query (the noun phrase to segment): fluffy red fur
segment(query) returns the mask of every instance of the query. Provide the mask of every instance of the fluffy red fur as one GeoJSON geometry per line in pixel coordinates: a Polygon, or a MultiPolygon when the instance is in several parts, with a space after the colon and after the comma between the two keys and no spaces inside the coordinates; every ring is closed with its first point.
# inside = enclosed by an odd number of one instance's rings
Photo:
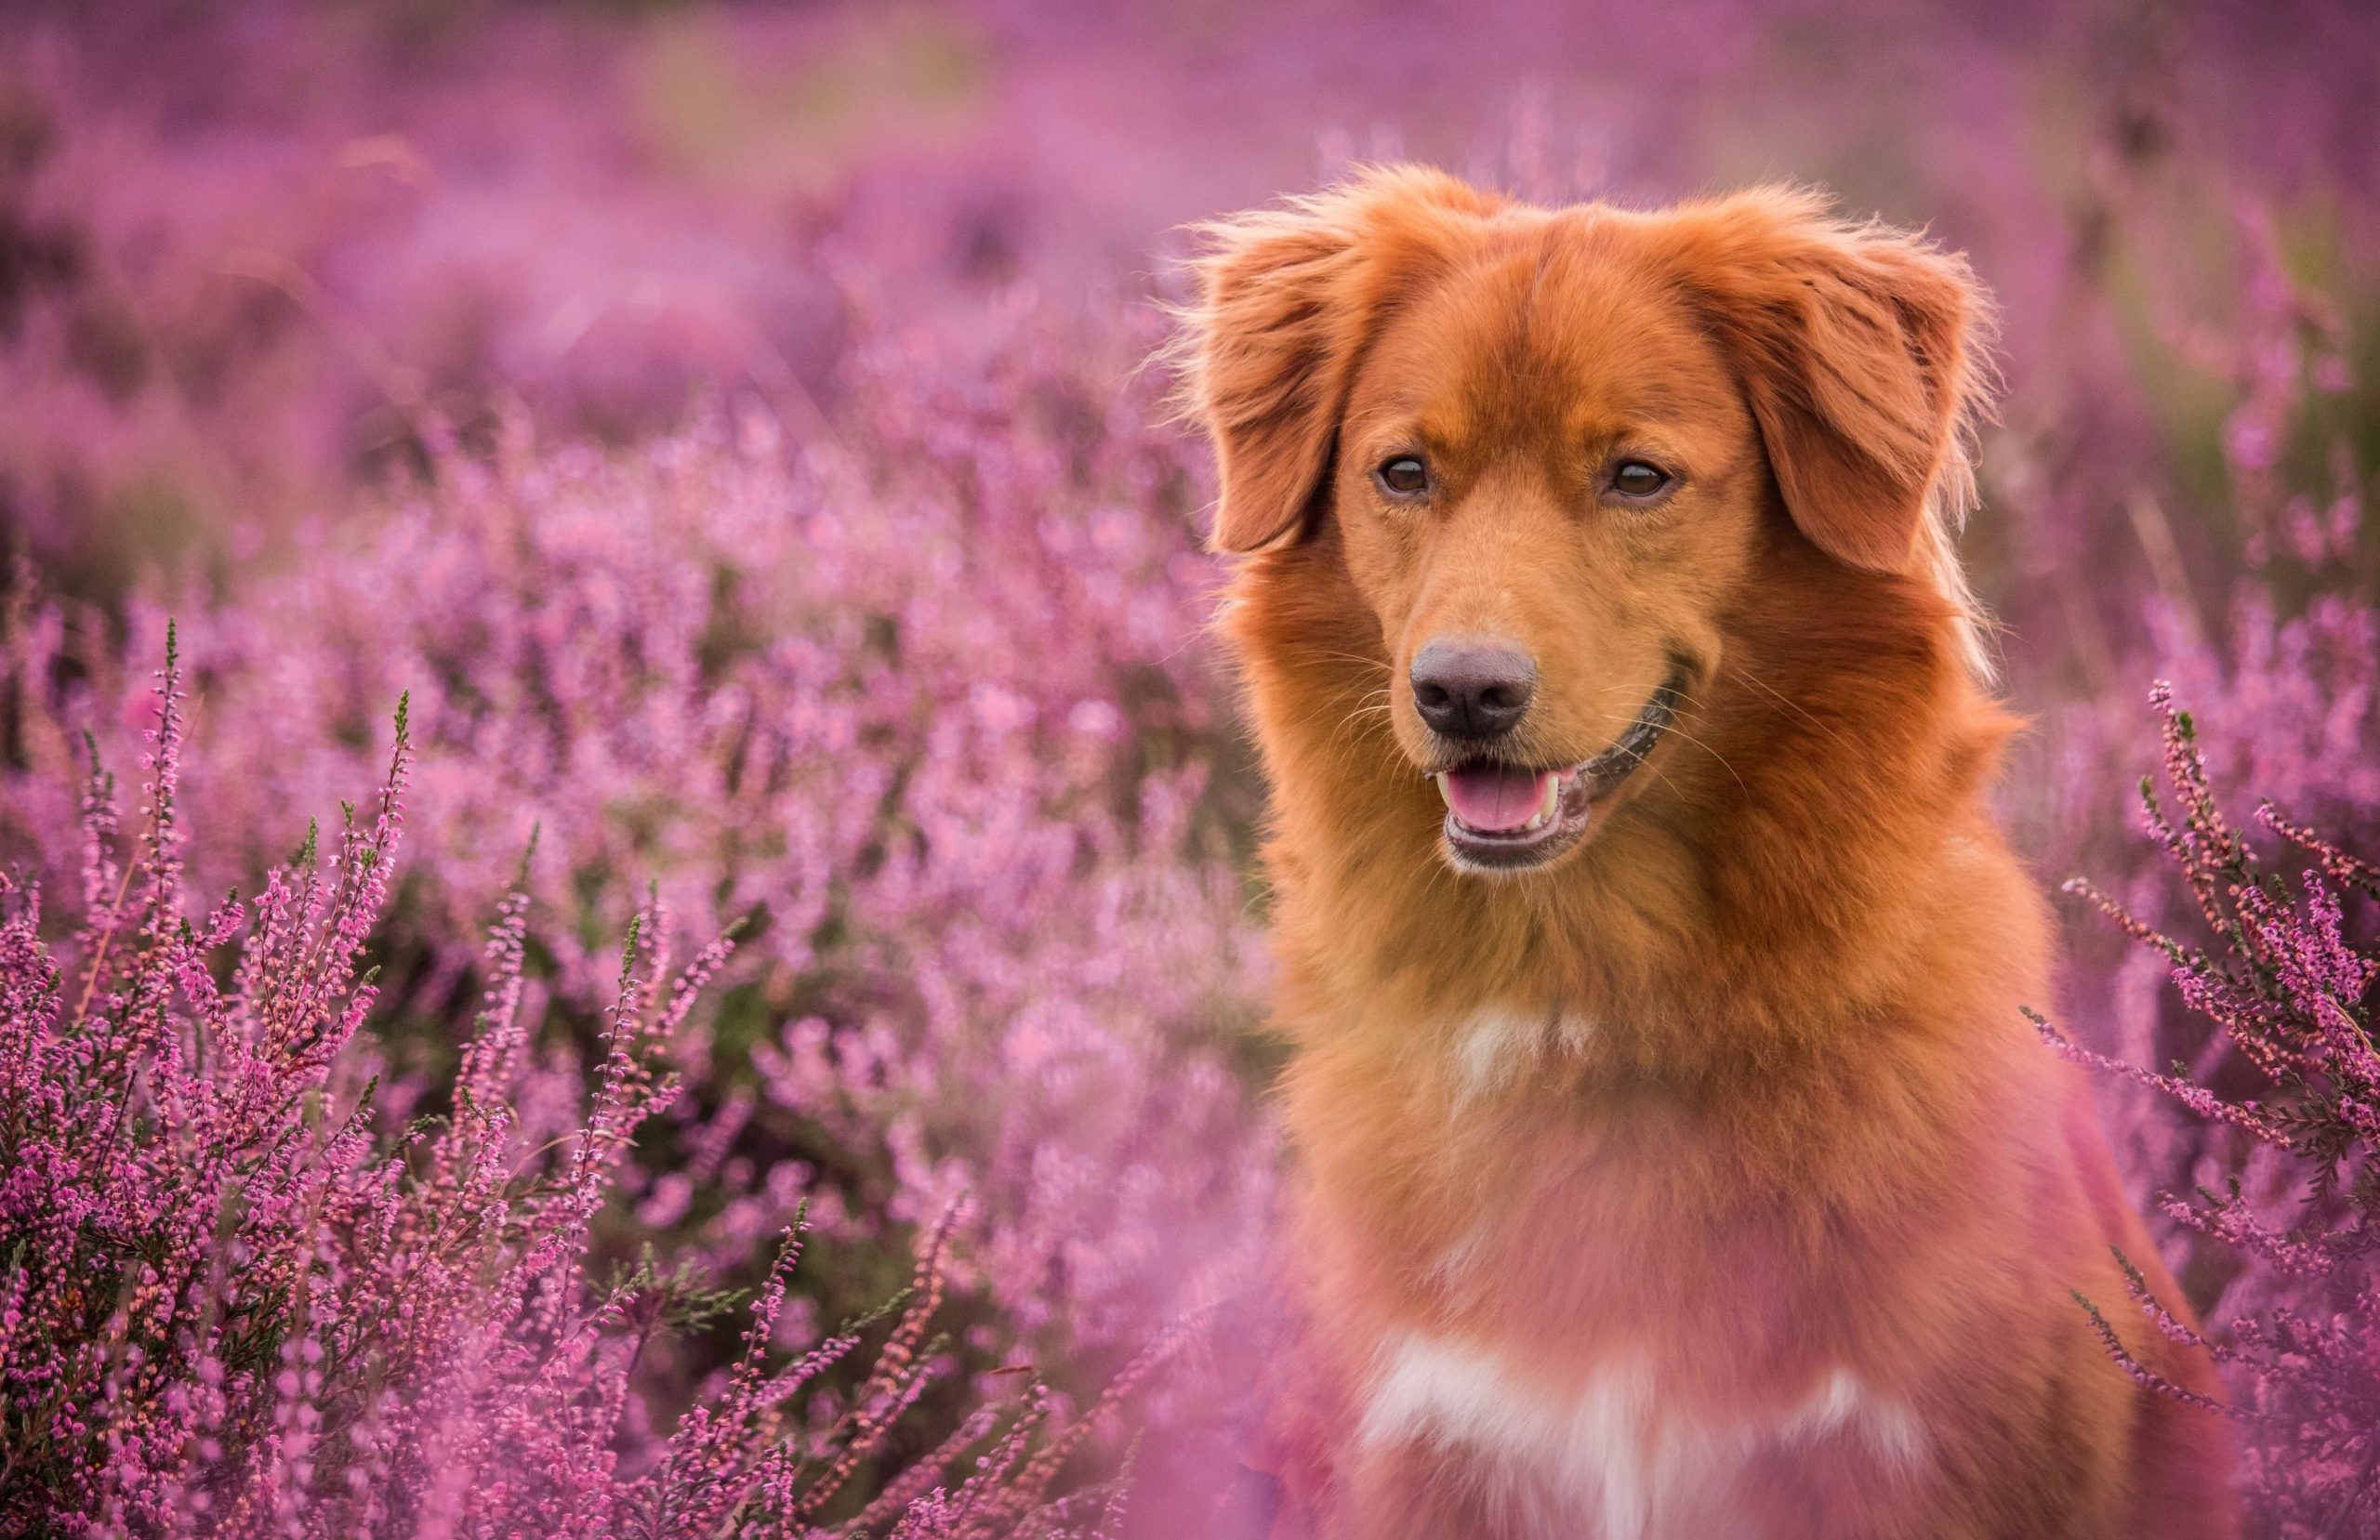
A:
{"type": "Polygon", "coordinates": [[[1402,167],[1210,229],[1183,349],[1187,402],[1216,445],[1223,487],[1213,542],[1239,555],[1223,612],[1274,795],[1267,856],[1280,970],[1276,1021],[1294,1048],[1280,1092],[1299,1165],[1290,1244],[1316,1380],[1275,1417],[1285,1532],[1354,1535],[2206,1536],[2231,1534],[2228,1439],[2219,1418],[2141,1389],[2099,1347],[2073,1291],[2100,1302],[2140,1362],[2212,1395],[2212,1365],[2135,1321],[2113,1247],[2178,1298],[2118,1183],[2078,1078],[2039,1044],[2017,1007],[2046,1001],[2046,910],[1986,811],[1985,790],[2012,722],[1983,682],[1948,518],[1966,495],[1964,428],[1979,406],[1978,294],[1964,264],[1903,233],[1838,222],[1809,194],[1766,189],[1657,214],[1526,205],[1402,167]],[[1526,720],[1493,756],[1534,770],[1595,762],[1671,682],[1675,717],[1640,765],[1565,800],[1554,854],[1509,872],[1464,862],[1429,777],[1465,755],[1419,717],[1407,676],[1421,647],[1452,637],[1518,648],[1539,670],[1526,720]],[[1656,496],[1623,495],[1612,467],[1642,460],[1670,478],[1656,496]],[[1425,492],[1397,493],[1376,472],[1398,459],[1427,467],[1425,492]]]}

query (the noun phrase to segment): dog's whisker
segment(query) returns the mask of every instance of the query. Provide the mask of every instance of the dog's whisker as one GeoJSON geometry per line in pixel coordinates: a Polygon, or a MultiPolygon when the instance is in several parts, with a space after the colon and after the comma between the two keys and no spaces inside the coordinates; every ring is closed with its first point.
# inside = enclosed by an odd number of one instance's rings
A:
{"type": "Polygon", "coordinates": [[[1349,663],[1369,669],[1376,669],[1384,675],[1392,673],[1392,665],[1384,659],[1322,650],[1310,652],[1311,656],[1318,659],[1349,663]]]}
{"type": "Polygon", "coordinates": [[[1356,692],[1343,691],[1337,692],[1325,699],[1313,710],[1295,719],[1291,725],[1302,727],[1321,717],[1352,693],[1359,706],[1377,695],[1385,695],[1388,687],[1382,686],[1356,692]]]}
{"type": "MultiPolygon", "coordinates": [[[[1707,742],[1676,724],[1673,717],[1664,730],[1664,735],[1673,734],[1700,748],[1719,763],[1735,779],[1739,789],[1749,795],[1749,786],[1729,760],[1707,742]]],[[[1616,713],[1600,713],[1610,720],[1622,721],[1633,725],[1636,718],[1620,717],[1616,713]]]]}
{"type": "Polygon", "coordinates": [[[1745,682],[1761,691],[1820,731],[1825,733],[1839,745],[1849,749],[1851,745],[1836,728],[1764,681],[1739,663],[1731,663],[1726,665],[1745,682]]]}

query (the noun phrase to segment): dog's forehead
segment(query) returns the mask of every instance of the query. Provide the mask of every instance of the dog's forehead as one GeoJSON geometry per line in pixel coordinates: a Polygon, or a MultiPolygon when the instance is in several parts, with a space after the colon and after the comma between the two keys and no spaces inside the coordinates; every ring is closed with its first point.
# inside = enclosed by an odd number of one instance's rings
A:
{"type": "Polygon", "coordinates": [[[1600,220],[1589,210],[1572,210],[1523,222],[1485,224],[1435,272],[1421,279],[1384,328],[1357,388],[1363,414],[1423,422],[1435,439],[1459,439],[1480,433],[1509,435],[1525,425],[1571,442],[1618,425],[1728,418],[1736,395],[1726,358],[1702,327],[1679,277],[1668,270],[1638,221],[1600,220]]]}

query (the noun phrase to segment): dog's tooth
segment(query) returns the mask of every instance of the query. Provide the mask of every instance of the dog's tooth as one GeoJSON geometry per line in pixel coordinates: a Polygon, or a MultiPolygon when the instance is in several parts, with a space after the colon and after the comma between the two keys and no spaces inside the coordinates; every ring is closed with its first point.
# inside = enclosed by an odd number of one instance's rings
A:
{"type": "Polygon", "coordinates": [[[1556,813],[1562,790],[1562,780],[1558,774],[1545,775],[1545,788],[1534,826],[1547,822],[1556,813]]]}
{"type": "Polygon", "coordinates": [[[1442,799],[1450,809],[1453,804],[1448,785],[1448,773],[1444,771],[1434,774],[1431,778],[1440,793],[1442,799]]]}

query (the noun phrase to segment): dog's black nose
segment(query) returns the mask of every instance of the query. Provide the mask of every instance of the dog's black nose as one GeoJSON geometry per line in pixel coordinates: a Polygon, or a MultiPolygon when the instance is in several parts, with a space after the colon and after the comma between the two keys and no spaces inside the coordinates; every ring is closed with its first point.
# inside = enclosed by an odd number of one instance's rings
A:
{"type": "Polygon", "coordinates": [[[1409,672],[1415,704],[1424,722],[1437,733],[1456,738],[1488,738],[1508,731],[1519,722],[1532,699],[1537,669],[1529,656],[1509,647],[1466,642],[1435,641],[1423,647],[1415,657],[1409,672]]]}

